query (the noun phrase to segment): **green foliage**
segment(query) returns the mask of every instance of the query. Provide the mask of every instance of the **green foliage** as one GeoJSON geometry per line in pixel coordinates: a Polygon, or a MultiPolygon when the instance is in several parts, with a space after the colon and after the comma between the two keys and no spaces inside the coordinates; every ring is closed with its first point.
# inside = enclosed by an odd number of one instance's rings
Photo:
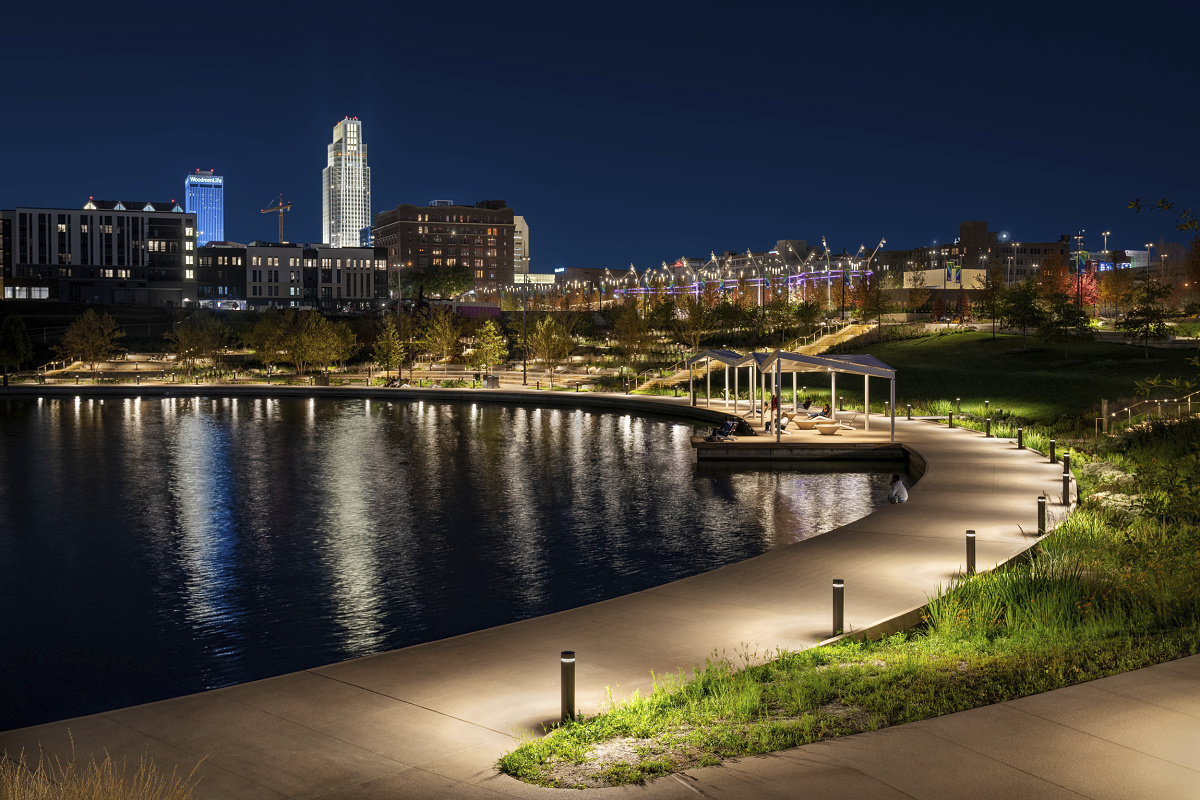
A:
{"type": "Polygon", "coordinates": [[[486,320],[475,335],[475,345],[471,355],[471,364],[474,368],[486,371],[490,366],[503,360],[507,354],[507,346],[505,338],[501,335],[493,321],[486,320]]]}
{"type": "Polygon", "coordinates": [[[627,365],[631,363],[645,350],[650,341],[650,328],[634,307],[627,307],[617,318],[614,325],[613,336],[625,359],[627,365]]]}
{"type": "Polygon", "coordinates": [[[118,343],[125,335],[113,317],[107,312],[98,316],[93,308],[88,308],[82,315],[69,325],[60,344],[54,348],[61,358],[89,363],[94,375],[97,363],[111,359],[121,352],[118,343]]]}
{"type": "Polygon", "coordinates": [[[6,380],[9,369],[18,369],[33,356],[33,347],[23,319],[15,316],[7,316],[0,325],[0,366],[4,371],[6,380]]]}
{"type": "Polygon", "coordinates": [[[212,314],[198,311],[188,319],[178,324],[165,336],[169,351],[175,354],[180,362],[184,364],[189,375],[193,373],[197,364],[202,361],[209,361],[216,367],[220,362],[221,354],[230,342],[230,329],[212,314]]]}
{"type": "Polygon", "coordinates": [[[1149,358],[1149,340],[1166,338],[1170,333],[1164,302],[1171,294],[1172,288],[1160,285],[1156,280],[1151,278],[1140,281],[1134,285],[1132,292],[1132,307],[1116,327],[1126,332],[1126,338],[1131,341],[1142,340],[1145,350],[1145,357],[1149,358]]]}
{"type": "Polygon", "coordinates": [[[684,295],[677,305],[677,315],[672,322],[672,327],[678,341],[687,347],[693,355],[701,350],[701,342],[713,328],[717,317],[703,296],[689,294],[684,295]]]}
{"type": "MultiPolygon", "coordinates": [[[[574,337],[568,327],[555,316],[548,314],[537,321],[528,335],[529,350],[531,355],[545,364],[553,388],[554,368],[569,356],[573,349],[575,342],[574,337]]],[[[637,314],[631,309],[629,313],[637,314]]]]}
{"type": "Polygon", "coordinates": [[[1021,329],[1023,342],[1029,328],[1037,329],[1043,324],[1044,312],[1041,305],[1038,288],[1034,278],[1030,277],[1020,283],[1008,288],[1000,306],[1000,316],[1006,326],[1021,329]]]}
{"type": "Polygon", "coordinates": [[[399,328],[395,316],[387,315],[378,321],[378,328],[372,352],[373,361],[385,370],[385,375],[390,369],[403,363],[407,344],[400,339],[399,328]]]}
{"type": "Polygon", "coordinates": [[[392,289],[405,297],[416,297],[420,289],[426,296],[448,298],[457,296],[467,291],[473,286],[474,279],[470,268],[463,262],[452,266],[434,266],[423,268],[406,268],[394,272],[391,281],[392,289]]]}
{"type": "Polygon", "coordinates": [[[456,315],[449,309],[444,307],[434,307],[429,310],[429,314],[423,328],[421,339],[424,347],[430,352],[445,360],[452,360],[459,355],[461,333],[456,315]]]}

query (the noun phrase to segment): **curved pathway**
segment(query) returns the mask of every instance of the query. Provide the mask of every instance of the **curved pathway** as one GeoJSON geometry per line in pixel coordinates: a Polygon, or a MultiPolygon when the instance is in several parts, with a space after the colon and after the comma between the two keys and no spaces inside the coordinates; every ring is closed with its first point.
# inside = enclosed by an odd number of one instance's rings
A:
{"type": "MultiPolygon", "coordinates": [[[[979,569],[1005,562],[1035,541],[1037,495],[1047,493],[1054,512],[1062,471],[1041,455],[973,432],[898,419],[897,438],[922,456],[928,468],[905,505],[892,506],[830,533],[698,576],[573,610],[329,666],[151,704],[1,733],[0,750],[69,754],[68,729],[81,756],[106,749],[120,760],[147,753],[162,765],[189,767],[204,757],[197,797],[252,798],[496,797],[552,794],[495,773],[492,764],[517,736],[536,733],[558,716],[558,652],[568,648],[577,651],[578,707],[589,712],[600,708],[609,685],[618,697],[651,687],[650,673],[686,669],[714,652],[809,647],[831,634],[831,578],[846,580],[846,624],[858,630],[919,606],[963,569],[965,529],[977,530],[979,569]]],[[[996,706],[659,780],[648,787],[599,790],[603,794],[662,796],[796,796],[799,781],[818,795],[837,788],[846,796],[963,796],[962,786],[938,795],[891,787],[889,774],[913,772],[917,753],[946,769],[977,768],[977,762],[1002,763],[985,736],[974,761],[952,750],[972,750],[971,736],[954,728],[960,718],[1012,726],[1011,706],[1037,717],[1038,697],[996,706]]],[[[619,406],[627,399],[503,392],[493,399],[619,406]]],[[[641,400],[628,406],[705,416],[669,401],[641,400]]],[[[989,793],[1004,796],[1027,789],[1021,781],[993,785],[989,793]]],[[[1197,668],[1166,666],[1162,669],[1196,684],[1197,668]]],[[[1028,738],[1013,735],[999,744],[1018,754],[1028,738]]],[[[1099,682],[1042,696],[1087,695],[1099,682]]]]}

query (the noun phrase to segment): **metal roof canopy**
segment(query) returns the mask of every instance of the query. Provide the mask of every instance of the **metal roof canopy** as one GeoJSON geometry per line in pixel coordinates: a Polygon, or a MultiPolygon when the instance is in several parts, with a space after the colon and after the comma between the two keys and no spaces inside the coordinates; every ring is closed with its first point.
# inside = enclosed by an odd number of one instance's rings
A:
{"type": "Polygon", "coordinates": [[[731,350],[705,350],[687,359],[686,364],[690,366],[698,362],[708,360],[717,361],[727,366],[739,366],[747,363],[748,357],[731,350]]]}
{"type": "Polygon", "coordinates": [[[779,351],[775,351],[760,362],[762,371],[772,371],[777,361],[781,372],[839,372],[891,379],[895,379],[895,370],[873,356],[867,355],[819,355],[813,356],[779,351]]]}
{"type": "MultiPolygon", "coordinates": [[[[890,426],[890,440],[895,442],[895,370],[872,355],[804,355],[777,350],[764,358],[758,359],[760,373],[764,376],[774,373],[772,381],[775,393],[782,390],[782,372],[793,373],[793,405],[795,401],[795,373],[805,372],[826,373],[831,377],[831,407],[836,409],[838,401],[836,389],[836,375],[840,372],[864,376],[864,430],[870,431],[869,392],[869,378],[874,377],[889,379],[890,385],[890,401],[887,406],[890,426]]],[[[780,440],[779,418],[782,402],[776,408],[775,416],[776,440],[780,440]]]]}

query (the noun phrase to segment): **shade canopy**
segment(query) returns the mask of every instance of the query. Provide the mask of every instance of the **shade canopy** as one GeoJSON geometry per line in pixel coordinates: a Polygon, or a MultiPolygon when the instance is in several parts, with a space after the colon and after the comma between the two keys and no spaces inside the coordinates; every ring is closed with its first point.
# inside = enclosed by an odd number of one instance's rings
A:
{"type": "Polygon", "coordinates": [[[895,370],[872,355],[807,355],[776,350],[759,361],[759,368],[764,371],[773,371],[777,362],[781,373],[804,372],[837,372],[891,379],[895,379],[895,370]]]}
{"type": "Polygon", "coordinates": [[[729,366],[740,366],[749,362],[750,358],[731,350],[705,350],[689,358],[686,363],[690,366],[698,362],[705,361],[716,361],[729,366]]]}

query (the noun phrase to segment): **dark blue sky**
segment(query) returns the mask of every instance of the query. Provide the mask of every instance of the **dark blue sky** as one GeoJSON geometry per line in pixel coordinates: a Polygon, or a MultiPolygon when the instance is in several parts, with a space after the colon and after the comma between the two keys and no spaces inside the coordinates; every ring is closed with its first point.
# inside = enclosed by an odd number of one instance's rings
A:
{"type": "Polygon", "coordinates": [[[982,219],[1024,241],[1045,240],[1086,228],[1089,247],[1101,248],[1100,230],[1112,229],[1111,247],[1134,247],[1162,237],[1184,241],[1165,214],[1126,211],[1128,199],[1167,197],[1200,208],[1195,40],[1200,14],[1192,3],[1128,4],[1117,14],[1101,14],[1097,4],[925,4],[773,4],[749,2],[554,4],[495,3],[295,4],[251,1],[238,3],[41,4],[44,10],[6,10],[0,29],[0,60],[7,78],[0,205],[79,207],[86,199],[181,200],[185,172],[210,167],[226,177],[226,239],[275,239],[275,218],[257,213],[281,192],[295,206],[284,222],[287,239],[320,239],[320,175],[332,126],[346,114],[362,118],[372,171],[374,211],[441,198],[463,203],[502,198],[529,220],[534,271],[563,266],[650,266],[681,255],[768,248],[779,238],[827,239],[835,252],[886,239],[895,248],[951,240],[963,219],[982,219]]]}

